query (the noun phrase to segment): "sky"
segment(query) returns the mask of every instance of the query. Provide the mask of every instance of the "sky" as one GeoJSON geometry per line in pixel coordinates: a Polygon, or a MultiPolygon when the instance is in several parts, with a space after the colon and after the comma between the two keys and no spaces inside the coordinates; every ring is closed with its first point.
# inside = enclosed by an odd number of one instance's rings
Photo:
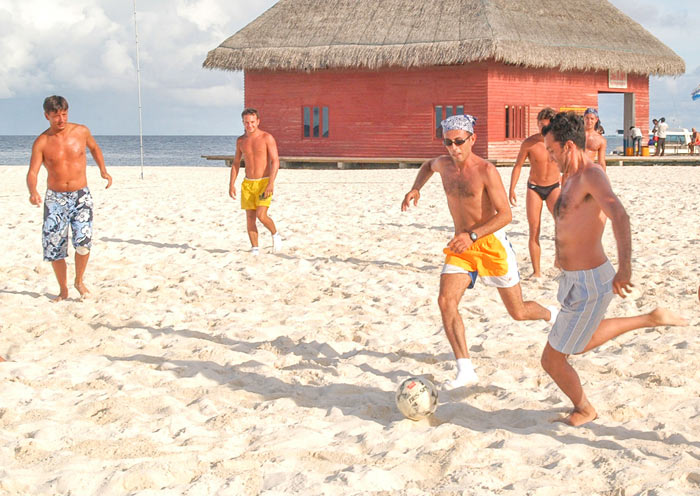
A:
{"type": "MultiPolygon", "coordinates": [[[[94,135],[133,135],[139,132],[138,95],[133,0],[0,0],[0,110],[5,119],[0,120],[0,135],[37,135],[47,127],[41,106],[44,98],[52,94],[63,95],[70,102],[70,120],[88,125],[94,135]]],[[[240,135],[243,131],[239,117],[243,106],[243,73],[203,69],[202,64],[208,52],[275,4],[277,0],[135,0],[141,84],[143,133],[147,135],[240,135]]],[[[651,77],[650,82],[651,117],[665,116],[671,127],[700,127],[700,100],[693,102],[689,94],[700,82],[700,11],[695,0],[611,0],[612,4],[638,22],[686,61],[686,74],[680,77],[651,77]]],[[[602,97],[600,103],[601,119],[608,132],[622,126],[622,97],[602,97]]]]}

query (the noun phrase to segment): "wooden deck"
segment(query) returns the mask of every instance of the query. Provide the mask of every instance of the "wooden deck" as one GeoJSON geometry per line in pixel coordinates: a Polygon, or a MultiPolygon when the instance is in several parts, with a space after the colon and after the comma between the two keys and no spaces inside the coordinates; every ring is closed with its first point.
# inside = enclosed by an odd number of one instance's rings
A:
{"type": "MultiPolygon", "coordinates": [[[[280,168],[336,168],[340,169],[363,168],[418,168],[427,158],[377,158],[355,157],[306,157],[280,156],[280,168]]],[[[628,156],[612,155],[606,156],[607,166],[700,166],[700,155],[679,155],[667,155],[662,157],[650,156],[628,156]]],[[[231,168],[235,155],[202,155],[206,160],[224,161],[226,165],[231,168]]],[[[515,160],[506,160],[492,159],[491,162],[498,167],[511,167],[515,164],[515,160]]]]}

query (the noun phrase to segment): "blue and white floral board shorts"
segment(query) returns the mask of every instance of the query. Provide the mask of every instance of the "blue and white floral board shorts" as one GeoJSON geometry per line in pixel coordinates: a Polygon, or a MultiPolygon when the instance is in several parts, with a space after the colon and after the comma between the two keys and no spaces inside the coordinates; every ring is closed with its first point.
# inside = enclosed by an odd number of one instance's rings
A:
{"type": "Polygon", "coordinates": [[[45,261],[54,261],[67,258],[68,242],[68,234],[69,224],[72,231],[72,243],[74,248],[83,247],[90,249],[92,242],[93,200],[88,188],[86,187],[76,191],[66,192],[58,192],[51,190],[47,190],[44,203],[44,216],[42,232],[43,256],[45,261]]]}

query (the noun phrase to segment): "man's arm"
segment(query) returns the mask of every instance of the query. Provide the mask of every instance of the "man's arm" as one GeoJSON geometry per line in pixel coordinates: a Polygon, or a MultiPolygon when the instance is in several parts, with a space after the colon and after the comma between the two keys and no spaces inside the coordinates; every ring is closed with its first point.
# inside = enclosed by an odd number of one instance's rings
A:
{"type": "Polygon", "coordinates": [[[93,158],[100,169],[101,177],[107,181],[106,189],[110,187],[112,183],[112,178],[107,172],[102,152],[99,146],[94,139],[90,132],[88,128],[85,128],[87,132],[86,144],[93,158]]]}
{"type": "Polygon", "coordinates": [[[512,171],[509,189],[509,198],[511,205],[515,206],[517,204],[517,200],[515,192],[515,188],[520,176],[521,171],[524,163],[528,155],[529,148],[527,144],[528,144],[527,138],[521,145],[516,161],[512,171]]]}
{"type": "Polygon", "coordinates": [[[241,138],[239,137],[236,143],[236,151],[230,174],[229,194],[232,198],[236,199],[236,194],[235,183],[240,167],[242,155],[241,142],[241,138]]]}
{"type": "Polygon", "coordinates": [[[419,169],[419,170],[411,190],[406,194],[401,206],[401,211],[406,211],[410,205],[410,202],[413,201],[414,206],[417,206],[418,199],[420,198],[420,190],[434,173],[433,165],[437,158],[433,158],[424,162],[419,169]]]}
{"type": "Polygon", "coordinates": [[[607,141],[604,137],[600,136],[600,145],[598,149],[598,162],[605,171],[606,169],[606,161],[605,157],[606,155],[607,141]]]}
{"type": "MultiPolygon", "coordinates": [[[[480,238],[495,232],[509,224],[512,219],[512,213],[501,178],[494,165],[487,163],[484,181],[484,186],[494,208],[496,212],[491,218],[485,220],[480,224],[475,225],[471,230],[480,238]]],[[[456,253],[461,253],[469,248],[473,242],[471,240],[468,233],[459,233],[447,244],[448,248],[456,253]]]]}
{"type": "Polygon", "coordinates": [[[267,153],[269,170],[269,179],[268,184],[264,193],[264,198],[272,197],[274,190],[274,184],[279,168],[279,157],[276,142],[273,136],[267,133],[266,140],[267,153]]]}
{"type": "Polygon", "coordinates": [[[629,217],[624,207],[612,190],[609,180],[603,172],[596,168],[591,168],[585,171],[584,177],[590,194],[597,202],[603,212],[611,221],[618,251],[618,270],[613,281],[613,291],[621,297],[625,297],[623,290],[629,292],[631,285],[631,231],[629,217]]]}
{"type": "Polygon", "coordinates": [[[43,140],[41,135],[35,141],[32,147],[32,151],[31,155],[29,168],[26,181],[30,196],[29,200],[32,205],[40,206],[42,200],[40,195],[37,190],[38,173],[43,162],[43,140]]]}

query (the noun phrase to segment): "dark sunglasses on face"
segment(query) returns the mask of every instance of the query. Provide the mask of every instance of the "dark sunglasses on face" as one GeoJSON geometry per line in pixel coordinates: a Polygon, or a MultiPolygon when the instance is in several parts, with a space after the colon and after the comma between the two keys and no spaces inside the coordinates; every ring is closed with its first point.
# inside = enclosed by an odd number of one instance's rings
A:
{"type": "Polygon", "coordinates": [[[446,138],[444,140],[443,138],[443,143],[446,147],[450,147],[453,143],[454,144],[458,146],[462,146],[465,142],[467,142],[469,138],[464,139],[458,138],[457,138],[453,140],[446,138]]]}

